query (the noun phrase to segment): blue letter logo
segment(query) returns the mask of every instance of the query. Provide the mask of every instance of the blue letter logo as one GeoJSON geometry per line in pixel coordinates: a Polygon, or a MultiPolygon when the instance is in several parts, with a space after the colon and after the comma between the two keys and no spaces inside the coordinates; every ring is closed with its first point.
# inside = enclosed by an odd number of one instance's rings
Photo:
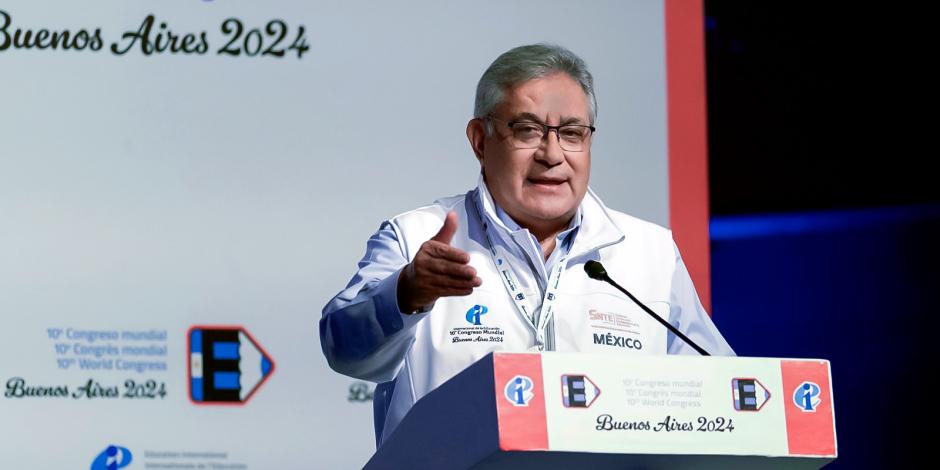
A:
{"type": "Polygon", "coordinates": [[[563,406],[567,408],[585,408],[590,407],[599,396],[601,392],[599,388],[591,379],[584,375],[561,375],[563,406]]]}
{"type": "Polygon", "coordinates": [[[245,404],[274,371],[274,362],[268,354],[242,326],[193,326],[188,333],[190,361],[189,365],[190,397],[194,404],[245,404]]]}
{"type": "Polygon", "coordinates": [[[132,454],[127,448],[111,445],[109,445],[106,449],[99,454],[92,463],[90,469],[93,470],[116,470],[128,466],[132,460],[132,454]]]}
{"type": "Polygon", "coordinates": [[[816,384],[812,382],[806,381],[796,388],[793,397],[794,402],[799,409],[804,412],[815,412],[821,401],[819,397],[820,393],[820,387],[816,384]]]}
{"type": "Polygon", "coordinates": [[[515,406],[527,406],[530,400],[534,397],[533,388],[533,382],[528,376],[518,375],[507,382],[505,389],[505,397],[515,406]]]}
{"type": "Polygon", "coordinates": [[[754,378],[734,378],[732,381],[732,387],[734,408],[739,411],[760,411],[771,396],[770,392],[763,385],[760,381],[754,378]]]}
{"type": "Polygon", "coordinates": [[[488,308],[481,305],[475,305],[466,312],[466,321],[474,325],[481,325],[480,317],[488,312],[488,308]]]}

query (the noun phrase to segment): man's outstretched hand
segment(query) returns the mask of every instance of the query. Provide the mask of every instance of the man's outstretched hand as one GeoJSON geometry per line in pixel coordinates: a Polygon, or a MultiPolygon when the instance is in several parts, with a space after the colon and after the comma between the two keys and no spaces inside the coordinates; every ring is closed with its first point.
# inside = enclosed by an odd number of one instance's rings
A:
{"type": "Polygon", "coordinates": [[[439,232],[421,246],[414,258],[402,271],[399,277],[397,288],[399,309],[407,314],[432,306],[438,298],[449,296],[465,296],[471,294],[474,288],[480,286],[482,281],[476,274],[476,270],[469,265],[470,257],[467,252],[449,245],[457,229],[457,214],[449,211],[439,232]]]}

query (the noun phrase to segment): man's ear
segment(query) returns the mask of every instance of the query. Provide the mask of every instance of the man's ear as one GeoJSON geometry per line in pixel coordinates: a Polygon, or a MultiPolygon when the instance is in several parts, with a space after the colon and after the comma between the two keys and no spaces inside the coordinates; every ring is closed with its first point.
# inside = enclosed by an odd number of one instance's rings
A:
{"type": "Polygon", "coordinates": [[[468,139],[476,157],[482,166],[486,136],[486,124],[484,119],[478,118],[474,118],[468,122],[466,131],[468,139]]]}

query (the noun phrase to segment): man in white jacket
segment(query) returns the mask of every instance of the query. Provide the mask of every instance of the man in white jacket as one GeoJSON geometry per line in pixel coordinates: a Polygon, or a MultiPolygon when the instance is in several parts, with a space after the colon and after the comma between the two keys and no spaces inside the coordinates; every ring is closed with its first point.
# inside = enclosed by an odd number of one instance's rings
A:
{"type": "Polygon", "coordinates": [[[322,348],[332,368],[346,375],[379,383],[374,400],[377,445],[381,445],[416,401],[477,360],[494,351],[555,351],[624,354],[698,354],[611,286],[589,279],[582,268],[589,259],[603,262],[611,276],[663,318],[713,355],[734,355],[702,307],[669,230],[607,208],[588,187],[596,106],[591,75],[580,57],[556,45],[532,45],[515,48],[501,55],[484,73],[477,88],[474,118],[467,124],[467,136],[481,167],[481,178],[476,189],[400,215],[386,221],[367,243],[367,251],[349,285],[325,306],[320,324],[322,348]]]}

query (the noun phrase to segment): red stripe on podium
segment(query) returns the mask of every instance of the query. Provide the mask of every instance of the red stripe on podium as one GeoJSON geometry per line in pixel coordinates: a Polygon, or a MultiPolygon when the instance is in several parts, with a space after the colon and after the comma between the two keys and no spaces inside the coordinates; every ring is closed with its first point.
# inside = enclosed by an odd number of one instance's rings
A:
{"type": "Polygon", "coordinates": [[[542,376],[541,356],[537,354],[508,354],[496,353],[494,357],[494,373],[498,420],[500,449],[505,451],[522,450],[548,450],[548,441],[544,387],[542,376]]]}
{"type": "Polygon", "coordinates": [[[814,455],[827,456],[836,454],[833,406],[828,363],[821,361],[792,361],[782,360],[781,366],[789,451],[790,455],[814,455]]]}

